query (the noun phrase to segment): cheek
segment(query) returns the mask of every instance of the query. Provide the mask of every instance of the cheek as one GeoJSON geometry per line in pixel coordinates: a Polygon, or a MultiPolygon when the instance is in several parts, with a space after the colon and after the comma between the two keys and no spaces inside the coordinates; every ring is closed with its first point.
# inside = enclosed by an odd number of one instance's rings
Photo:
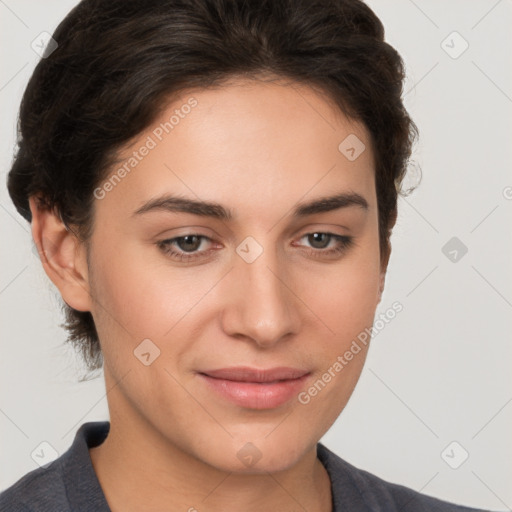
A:
{"type": "Polygon", "coordinates": [[[308,388],[304,389],[299,402],[303,414],[317,417],[320,436],[327,431],[346,405],[356,385],[365,362],[370,342],[369,330],[373,323],[376,308],[378,303],[377,296],[379,285],[379,266],[370,258],[361,258],[356,262],[339,266],[337,273],[331,273],[318,283],[313,297],[310,286],[309,302],[320,320],[316,324],[318,328],[315,332],[317,339],[314,357],[318,363],[318,371],[315,379],[308,388]]]}
{"type": "Polygon", "coordinates": [[[102,250],[91,263],[94,267],[94,273],[91,285],[94,296],[98,299],[97,315],[100,322],[109,332],[105,339],[113,338],[113,330],[119,331],[119,336],[125,338],[129,333],[134,341],[146,338],[160,339],[198,302],[211,286],[210,279],[194,279],[192,287],[190,277],[186,278],[182,270],[178,269],[174,271],[164,261],[156,263],[147,261],[147,251],[122,245],[122,240],[115,244],[102,243],[98,238],[97,244],[102,250]],[[116,253],[123,254],[122,259],[113,253],[113,244],[116,248],[116,253]]]}
{"type": "Polygon", "coordinates": [[[306,273],[302,273],[300,289],[298,294],[323,323],[327,333],[331,333],[338,343],[357,335],[361,331],[372,324],[379,297],[380,275],[379,253],[378,247],[370,240],[366,247],[361,245],[352,253],[338,263],[330,267],[315,266],[306,273]]]}

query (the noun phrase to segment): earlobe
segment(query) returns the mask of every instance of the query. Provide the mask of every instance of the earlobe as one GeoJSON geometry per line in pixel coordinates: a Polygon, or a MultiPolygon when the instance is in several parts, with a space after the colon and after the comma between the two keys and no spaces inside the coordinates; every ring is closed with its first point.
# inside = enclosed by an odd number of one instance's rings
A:
{"type": "Polygon", "coordinates": [[[39,206],[35,196],[30,196],[29,203],[32,215],[31,229],[34,242],[37,248],[45,272],[59,290],[64,301],[71,307],[79,311],[91,311],[92,302],[89,287],[86,248],[72,230],[68,229],[54,210],[39,206]]]}

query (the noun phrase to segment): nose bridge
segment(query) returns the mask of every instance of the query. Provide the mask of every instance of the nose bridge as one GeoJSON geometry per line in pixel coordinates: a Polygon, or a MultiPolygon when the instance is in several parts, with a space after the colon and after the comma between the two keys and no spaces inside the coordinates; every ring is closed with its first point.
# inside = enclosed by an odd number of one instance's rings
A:
{"type": "Polygon", "coordinates": [[[225,330],[231,334],[242,335],[250,338],[261,346],[270,346],[278,342],[284,336],[298,330],[298,314],[292,291],[288,288],[293,288],[293,284],[288,282],[290,273],[286,272],[286,264],[275,243],[269,241],[273,238],[267,234],[264,245],[252,237],[247,237],[236,249],[235,266],[232,278],[232,287],[233,299],[231,303],[231,311],[226,315],[225,330]]]}

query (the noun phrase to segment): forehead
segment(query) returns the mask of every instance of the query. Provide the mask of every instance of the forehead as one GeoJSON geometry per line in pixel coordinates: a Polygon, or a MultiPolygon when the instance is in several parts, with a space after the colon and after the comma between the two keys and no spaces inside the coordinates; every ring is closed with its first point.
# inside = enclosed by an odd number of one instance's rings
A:
{"type": "Polygon", "coordinates": [[[127,214],[142,206],[143,202],[167,192],[223,203],[235,212],[241,209],[257,214],[273,205],[295,203],[302,198],[313,197],[340,190],[365,194],[371,204],[374,188],[374,161],[368,133],[363,124],[348,119],[319,93],[304,85],[248,80],[236,80],[214,88],[184,91],[164,108],[151,125],[120,153],[119,161],[111,170],[110,179],[116,174],[123,174],[110,189],[99,207],[113,206],[127,214]]]}

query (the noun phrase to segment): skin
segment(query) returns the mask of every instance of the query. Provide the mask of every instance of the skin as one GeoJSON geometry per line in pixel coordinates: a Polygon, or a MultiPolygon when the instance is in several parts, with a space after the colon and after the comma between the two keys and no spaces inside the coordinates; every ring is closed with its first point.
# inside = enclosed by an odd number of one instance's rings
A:
{"type": "MultiPolygon", "coordinates": [[[[295,399],[274,409],[255,410],[236,405],[215,394],[198,378],[198,370],[244,365],[261,368],[288,366],[310,369],[306,390],[345,352],[358,334],[371,326],[382,294],[388,255],[380,255],[373,155],[366,127],[345,117],[308,86],[234,79],[220,88],[189,91],[170,104],[159,118],[122,153],[121,161],[142,145],[154,129],[192,96],[199,102],[109,193],[94,202],[95,222],[87,262],[86,249],[52,212],[38,209],[31,197],[33,238],[47,253],[41,257],[45,270],[69,306],[92,313],[102,346],[111,430],[103,444],[90,450],[93,465],[112,511],[179,511],[291,510],[331,511],[330,477],[316,455],[316,444],[343,410],[359,378],[366,355],[365,348],[305,406],[295,399]],[[236,220],[228,221],[160,210],[136,216],[132,213],[146,201],[166,192],[220,203],[233,211],[236,220]],[[367,200],[369,209],[353,206],[294,220],[289,213],[298,204],[337,192],[356,192],[367,200]],[[159,241],[189,234],[208,236],[194,250],[202,255],[188,264],[175,260],[158,246],[159,241]],[[325,256],[325,251],[336,246],[336,240],[315,242],[306,234],[327,232],[353,237],[353,245],[338,255],[325,256]],[[351,133],[365,143],[367,149],[354,161],[349,161],[337,147],[351,133]],[[134,349],[147,337],[160,349],[160,356],[147,367],[134,355],[134,349]],[[246,263],[235,250],[248,235],[254,238],[264,250],[253,263],[246,263]],[[236,453],[249,441],[261,452],[261,459],[250,468],[241,463],[236,453]]],[[[189,245],[173,246],[175,251],[184,253],[189,245]]]]}

